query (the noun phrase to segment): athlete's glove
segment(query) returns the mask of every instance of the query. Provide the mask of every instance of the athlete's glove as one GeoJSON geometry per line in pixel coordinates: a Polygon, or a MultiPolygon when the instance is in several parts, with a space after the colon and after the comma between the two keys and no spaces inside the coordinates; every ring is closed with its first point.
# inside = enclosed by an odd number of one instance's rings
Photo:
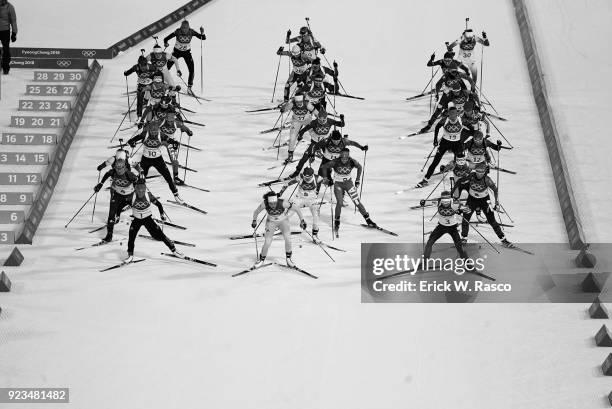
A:
{"type": "Polygon", "coordinates": [[[140,129],[142,129],[144,125],[144,123],[142,122],[138,122],[137,124],[137,128],[140,129]]]}
{"type": "Polygon", "coordinates": [[[433,143],[434,148],[436,146],[438,146],[438,142],[437,138],[434,138],[433,143]]]}
{"type": "Polygon", "coordinates": [[[345,118],[344,114],[340,114],[339,117],[341,121],[344,121],[344,117],[345,118]]]}
{"type": "Polygon", "coordinates": [[[134,148],[136,144],[137,143],[133,140],[128,140],[127,144],[132,148],[134,148]]]}
{"type": "Polygon", "coordinates": [[[164,47],[166,48],[169,47],[169,44],[166,40],[164,43],[164,47]]]}
{"type": "Polygon", "coordinates": [[[100,183],[98,183],[94,188],[94,190],[96,193],[100,191],[103,185],[100,183]]]}
{"type": "Polygon", "coordinates": [[[129,74],[128,75],[127,71],[124,71],[124,76],[128,76],[129,74]]]}
{"type": "Polygon", "coordinates": [[[483,39],[487,39],[486,31],[485,33],[483,30],[482,35],[483,39]]]}
{"type": "Polygon", "coordinates": [[[16,42],[17,37],[15,36],[17,35],[16,32],[13,32],[11,36],[11,40],[12,42],[16,42]]]}
{"type": "Polygon", "coordinates": [[[201,25],[200,29],[200,33],[203,34],[204,34],[204,29],[201,25]]]}
{"type": "Polygon", "coordinates": [[[355,188],[359,188],[360,184],[360,182],[358,179],[356,182],[355,180],[354,186],[355,184],[355,188]]]}
{"type": "Polygon", "coordinates": [[[193,136],[193,133],[190,129],[187,133],[187,134],[189,137],[193,136]]]}
{"type": "Polygon", "coordinates": [[[177,75],[180,77],[182,77],[182,73],[181,70],[177,70],[177,75]]]}
{"type": "Polygon", "coordinates": [[[291,35],[291,30],[288,30],[286,36],[286,44],[289,44],[291,35]]]}
{"type": "Polygon", "coordinates": [[[167,222],[167,217],[165,213],[161,213],[160,215],[160,219],[165,222],[166,220],[167,222]]]}
{"type": "Polygon", "coordinates": [[[499,203],[496,203],[493,208],[494,211],[499,211],[500,205],[499,207],[499,203]]]}
{"type": "Polygon", "coordinates": [[[255,218],[254,220],[252,220],[251,226],[254,230],[256,228],[257,224],[257,222],[255,218]]]}
{"type": "Polygon", "coordinates": [[[101,163],[99,166],[98,164],[97,170],[100,171],[106,167],[106,162],[101,163]]]}
{"type": "Polygon", "coordinates": [[[174,140],[176,139],[172,139],[169,141],[172,146],[174,150],[178,149],[179,145],[179,141],[174,140]]]}
{"type": "Polygon", "coordinates": [[[300,227],[304,230],[306,230],[307,226],[307,224],[305,220],[303,218],[300,223],[300,227]]]}
{"type": "Polygon", "coordinates": [[[368,151],[369,148],[368,145],[366,145],[362,147],[362,151],[368,151]]]}
{"type": "Polygon", "coordinates": [[[321,54],[325,54],[326,50],[324,47],[320,47],[322,48],[320,50],[321,54]]]}
{"type": "Polygon", "coordinates": [[[430,61],[434,61],[435,57],[435,53],[433,53],[430,57],[430,61]]]}

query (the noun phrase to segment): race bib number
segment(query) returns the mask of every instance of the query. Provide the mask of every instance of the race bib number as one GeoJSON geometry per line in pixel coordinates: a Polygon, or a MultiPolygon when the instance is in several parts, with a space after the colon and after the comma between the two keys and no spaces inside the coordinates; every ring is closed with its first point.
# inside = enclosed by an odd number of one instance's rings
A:
{"type": "Polygon", "coordinates": [[[143,151],[143,155],[148,158],[156,158],[158,155],[159,157],[159,150],[156,148],[150,148],[144,147],[143,151]]]}

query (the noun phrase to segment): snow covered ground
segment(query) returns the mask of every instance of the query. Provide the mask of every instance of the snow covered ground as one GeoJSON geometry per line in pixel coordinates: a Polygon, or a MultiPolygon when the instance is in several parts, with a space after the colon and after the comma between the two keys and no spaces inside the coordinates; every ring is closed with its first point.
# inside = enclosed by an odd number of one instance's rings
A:
{"type": "MultiPolygon", "coordinates": [[[[503,167],[517,171],[518,176],[501,175],[501,199],[517,225],[508,235],[517,242],[566,242],[565,233],[510,4],[479,0],[458,3],[438,0],[416,3],[394,0],[358,5],[348,0],[329,2],[218,0],[191,16],[192,26],[204,25],[208,38],[204,45],[205,95],[214,101],[201,104],[183,96],[183,105],[200,112],[189,119],[206,123],[206,128],[196,128],[190,143],[205,150],[190,153],[189,164],[200,172],[186,176],[189,183],[213,190],[211,194],[182,189],[184,199],[210,212],[205,216],[165,204],[174,222],[189,226],[189,231],[165,230],[172,238],[198,244],[184,253],[220,264],[216,269],[162,258],[163,244],[138,240],[135,255],[148,258],[144,263],[101,274],[98,269],[114,264],[125,255],[125,243],[77,252],[73,250],[101,238],[86,231],[104,223],[107,197],[99,194],[95,223],[90,223],[91,206],[66,230],[62,226],[89,195],[98,175],[94,167],[113,151],[106,148],[126,106],[122,71],[136,62],[137,48],[105,64],[98,84],[63,169],[63,173],[32,247],[22,248],[27,260],[21,268],[8,270],[16,288],[2,299],[0,324],[0,386],[70,386],[72,406],[94,408],[140,407],[307,408],[394,408],[400,405],[423,408],[570,408],[599,406],[610,385],[596,371],[604,356],[590,341],[599,326],[586,318],[582,305],[366,305],[360,303],[359,252],[361,242],[420,241],[421,214],[408,208],[429,192],[411,191],[399,196],[393,192],[414,185],[421,177],[418,171],[431,147],[431,136],[399,141],[398,136],[420,128],[429,113],[428,102],[406,103],[404,97],[419,93],[431,75],[425,64],[433,49],[441,56],[444,42],[458,37],[468,14],[477,33],[485,28],[493,45],[485,51],[483,90],[509,122],[498,125],[516,148],[502,154],[503,167]],[[275,163],[275,153],[261,149],[271,145],[274,137],[257,133],[272,126],[276,114],[248,115],[243,110],[269,104],[277,61],[274,51],[281,45],[288,27],[296,33],[308,15],[315,33],[339,65],[341,80],[349,93],[367,98],[363,101],[337,99],[337,110],[346,114],[346,134],[369,147],[363,201],[377,223],[401,234],[397,239],[360,228],[361,217],[345,207],[340,239],[333,244],[349,251],[334,254],[334,264],[316,247],[297,238],[293,257],[298,264],[321,278],[314,280],[273,267],[234,279],[228,276],[254,262],[254,244],[229,241],[228,235],[249,233],[251,215],[263,192],[256,184],[279,174],[265,169],[275,163]]],[[[128,33],[139,28],[130,15],[116,14],[113,23],[128,33]]],[[[321,238],[330,242],[329,210],[324,206],[321,238]]],[[[149,186],[154,193],[170,199],[169,189],[157,179],[149,186]]],[[[283,260],[283,244],[276,240],[268,257],[283,260]]],[[[127,226],[116,227],[116,238],[127,236],[127,226]]],[[[287,77],[287,61],[283,61],[279,83],[287,77]]],[[[199,60],[199,44],[195,41],[195,58],[199,60]]]]}
{"type": "Polygon", "coordinates": [[[612,4],[606,0],[584,1],[558,0],[528,1],[535,27],[547,86],[557,121],[580,210],[587,240],[591,242],[610,242],[612,238],[609,207],[612,200],[612,193],[608,179],[602,176],[601,171],[609,161],[610,147],[608,123],[609,119],[609,97],[612,93],[612,83],[609,78],[612,67],[612,55],[602,43],[603,39],[611,37],[612,4]]]}

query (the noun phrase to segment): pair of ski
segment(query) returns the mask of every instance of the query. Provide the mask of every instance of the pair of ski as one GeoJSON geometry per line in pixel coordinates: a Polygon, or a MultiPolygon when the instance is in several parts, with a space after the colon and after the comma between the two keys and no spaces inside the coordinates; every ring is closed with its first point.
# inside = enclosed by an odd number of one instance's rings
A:
{"type": "Polygon", "coordinates": [[[291,128],[291,123],[285,123],[282,127],[278,126],[265,130],[259,132],[259,134],[265,134],[277,131],[289,129],[291,128]]]}
{"type": "MultiPolygon", "coordinates": [[[[254,236],[253,234],[243,235],[230,236],[229,239],[232,240],[237,240],[254,238],[255,237],[260,238],[264,236],[264,234],[259,233],[254,236]]],[[[291,235],[301,234],[301,231],[293,231],[292,230],[291,235]]],[[[282,234],[282,232],[278,231],[274,233],[274,237],[282,234]]]]}
{"type": "MultiPolygon", "coordinates": [[[[167,221],[163,221],[159,219],[154,219],[155,222],[168,226],[182,230],[186,230],[186,227],[175,224],[167,221]]],[[[106,223],[105,225],[102,226],[89,231],[88,233],[93,233],[101,230],[107,227],[106,223]]],[[[130,223],[126,221],[125,221],[121,223],[128,224],[130,223]]]]}
{"type": "MultiPolygon", "coordinates": [[[[184,166],[185,165],[178,164],[178,168],[183,169],[188,171],[197,173],[198,171],[194,169],[184,166]]],[[[165,161],[166,164],[172,166],[172,163],[168,161],[165,161]]]]}
{"type": "MultiPolygon", "coordinates": [[[[194,189],[205,192],[210,192],[210,190],[203,188],[195,186],[188,184],[183,181],[182,183],[178,184],[175,183],[177,186],[193,188],[194,189]]],[[[150,179],[161,177],[161,175],[157,174],[155,175],[151,175],[146,177],[147,180],[150,179]]]]}
{"type": "MultiPolygon", "coordinates": [[[[212,102],[212,100],[201,96],[196,95],[192,90],[192,89],[188,87],[187,90],[188,92],[179,91],[179,94],[193,97],[194,98],[197,100],[203,100],[208,102],[212,102]]],[[[182,110],[186,109],[181,107],[182,110]]]]}
{"type": "Polygon", "coordinates": [[[180,203],[176,201],[172,200],[167,200],[167,202],[193,210],[203,214],[208,214],[206,211],[199,208],[195,206],[185,203],[180,203]]]}
{"type": "MultiPolygon", "coordinates": [[[[187,256],[177,256],[173,254],[169,253],[160,253],[163,255],[168,256],[173,258],[182,259],[188,261],[213,267],[217,267],[217,264],[194,258],[187,256]]],[[[109,267],[98,271],[103,272],[123,267],[132,264],[141,262],[147,260],[143,258],[144,259],[139,259],[128,261],[123,261],[117,264],[109,267]]]]}
{"type": "Polygon", "coordinates": [[[260,266],[255,265],[251,267],[239,272],[232,275],[232,277],[236,277],[250,272],[259,269],[275,265],[286,268],[287,269],[294,270],[309,277],[314,279],[318,279],[318,277],[296,266],[291,267],[286,265],[274,262],[263,264],[260,266]]]}
{"type": "Polygon", "coordinates": [[[405,135],[399,136],[398,139],[402,140],[419,135],[420,135],[432,132],[432,130],[430,129],[425,131],[421,130],[405,135]]]}

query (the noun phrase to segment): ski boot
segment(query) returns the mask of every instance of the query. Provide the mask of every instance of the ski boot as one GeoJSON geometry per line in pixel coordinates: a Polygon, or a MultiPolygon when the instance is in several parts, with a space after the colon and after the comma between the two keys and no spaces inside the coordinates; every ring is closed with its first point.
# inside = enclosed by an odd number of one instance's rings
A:
{"type": "Polygon", "coordinates": [[[288,155],[285,161],[284,160],[284,164],[289,164],[292,160],[293,162],[293,152],[289,151],[291,152],[288,152],[288,155]]]}
{"type": "Polygon", "coordinates": [[[107,233],[105,237],[100,241],[103,243],[110,243],[112,240],[112,233],[107,233]]]}
{"type": "Polygon", "coordinates": [[[313,242],[316,244],[320,244],[321,242],[321,241],[318,236],[318,228],[313,228],[312,231],[313,242]]]}
{"type": "Polygon", "coordinates": [[[171,249],[172,254],[177,257],[182,258],[184,258],[184,254],[178,250],[177,251],[176,247],[175,247],[171,249]]]}
{"type": "Polygon", "coordinates": [[[175,194],[174,192],[174,197],[176,202],[180,204],[184,204],[185,203],[179,195],[177,191],[175,194]]]}
{"type": "Polygon", "coordinates": [[[429,185],[429,183],[428,179],[424,178],[418,183],[417,183],[416,187],[419,188],[425,187],[425,186],[429,185]]]}
{"type": "Polygon", "coordinates": [[[461,240],[460,241],[462,246],[465,246],[466,245],[468,241],[467,237],[461,237],[461,240]]]}
{"type": "Polygon", "coordinates": [[[364,216],[363,214],[364,219],[366,222],[368,226],[373,227],[377,227],[377,224],[372,221],[367,212],[364,216]]]}
{"type": "Polygon", "coordinates": [[[133,262],[133,253],[128,253],[128,256],[122,260],[122,263],[127,264],[133,262]]]}
{"type": "Polygon", "coordinates": [[[431,128],[431,124],[428,123],[428,124],[423,127],[419,132],[420,133],[424,133],[428,132],[431,128]]]}
{"type": "Polygon", "coordinates": [[[260,254],[259,260],[254,264],[253,268],[258,268],[262,266],[264,262],[266,257],[260,254]]]}
{"type": "Polygon", "coordinates": [[[175,175],[174,177],[174,181],[175,185],[180,186],[185,185],[184,180],[180,179],[178,175],[175,175]]]}
{"type": "Polygon", "coordinates": [[[293,252],[287,252],[286,255],[286,265],[291,268],[294,268],[295,266],[295,265],[291,259],[292,253],[293,252]]]}
{"type": "Polygon", "coordinates": [[[515,247],[513,243],[512,243],[505,237],[504,236],[501,240],[502,245],[508,248],[513,248],[515,247]]]}

